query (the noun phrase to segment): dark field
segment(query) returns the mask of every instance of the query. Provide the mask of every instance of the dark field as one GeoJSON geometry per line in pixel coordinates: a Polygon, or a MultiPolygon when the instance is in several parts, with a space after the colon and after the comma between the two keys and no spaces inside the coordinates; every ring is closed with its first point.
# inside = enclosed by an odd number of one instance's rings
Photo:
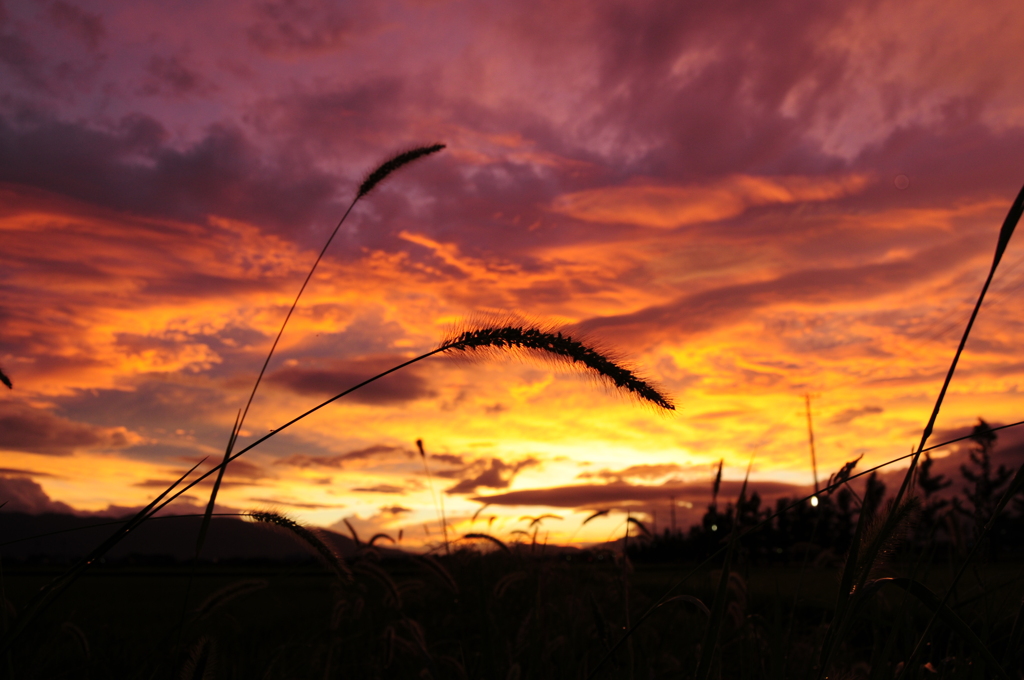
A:
{"type": "MultiPolygon", "coordinates": [[[[693,574],[673,592],[712,605],[720,572],[692,564],[634,564],[609,551],[545,556],[525,545],[483,554],[468,549],[428,562],[416,558],[375,561],[371,551],[353,563],[354,580],[346,585],[317,564],[228,566],[202,565],[195,570],[184,626],[178,632],[191,566],[96,566],[54,603],[16,645],[4,669],[9,678],[71,678],[587,678],[626,630],[628,613],[632,624],[680,577],[693,574]]],[[[727,604],[712,675],[725,678],[813,678],[824,633],[833,616],[841,568],[800,561],[786,565],[738,565],[729,581],[727,604]]],[[[929,618],[929,611],[898,588],[889,585],[866,603],[833,659],[831,677],[893,678],[929,618]]],[[[605,661],[595,678],[692,678],[708,617],[694,600],[677,599],[661,606],[605,661]]],[[[959,585],[950,605],[998,656],[1004,656],[1024,590],[1019,561],[980,565],[959,585]]],[[[994,678],[969,646],[941,622],[909,677],[994,678]]],[[[55,567],[5,569],[4,589],[15,609],[21,609],[37,589],[62,571],[55,567]]],[[[952,570],[932,567],[927,573],[909,563],[891,563],[886,573],[915,575],[935,592],[943,593],[952,570]]],[[[1008,664],[1020,678],[1019,657],[1008,664]]]]}

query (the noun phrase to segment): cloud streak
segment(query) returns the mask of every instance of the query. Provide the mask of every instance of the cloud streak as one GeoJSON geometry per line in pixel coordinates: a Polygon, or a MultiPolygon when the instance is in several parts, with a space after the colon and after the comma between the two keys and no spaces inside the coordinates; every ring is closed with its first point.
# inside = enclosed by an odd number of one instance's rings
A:
{"type": "Polygon", "coordinates": [[[833,179],[810,177],[762,177],[738,175],[700,186],[674,186],[636,185],[587,190],[559,196],[551,207],[555,212],[588,222],[635,225],[656,228],[673,228],[705,222],[717,222],[735,217],[754,207],[835,200],[861,191],[870,180],[861,174],[833,179]]]}

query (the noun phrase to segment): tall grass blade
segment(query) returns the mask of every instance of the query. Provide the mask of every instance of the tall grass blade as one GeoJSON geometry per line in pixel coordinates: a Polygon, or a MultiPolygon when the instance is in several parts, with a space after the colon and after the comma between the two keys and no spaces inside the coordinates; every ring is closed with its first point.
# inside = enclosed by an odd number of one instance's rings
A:
{"type": "Polygon", "coordinates": [[[438,494],[435,493],[432,476],[427,461],[427,456],[422,438],[418,438],[415,442],[421,459],[428,482],[429,489],[442,529],[443,538],[446,554],[450,554],[450,545],[448,537],[447,524],[444,508],[443,496],[439,499],[438,494]]]}
{"type": "Polygon", "coordinates": [[[381,531],[380,533],[374,534],[367,542],[367,546],[374,546],[376,541],[380,539],[387,540],[394,544],[396,543],[395,539],[390,535],[381,531]]]}
{"type": "MultiPolygon", "coordinates": [[[[376,169],[361,185],[357,194],[353,199],[328,238],[306,276],[285,317],[255,381],[244,408],[234,427],[208,503],[209,512],[212,512],[223,476],[227,468],[236,439],[244,424],[248,412],[285,329],[304,291],[336,235],[359,200],[364,196],[377,184],[400,167],[426,155],[442,150],[445,146],[440,143],[429,147],[423,147],[406,152],[395,157],[376,169]]],[[[201,550],[208,520],[204,519],[201,535],[197,543],[197,555],[201,550]]]]}
{"type": "Polygon", "coordinates": [[[643,536],[650,538],[652,535],[650,531],[644,523],[637,519],[633,517],[627,517],[627,525],[631,524],[637,527],[640,531],[643,536]]]}
{"type": "Polygon", "coordinates": [[[489,534],[483,533],[468,533],[463,536],[464,539],[477,539],[489,541],[495,545],[505,553],[510,553],[511,551],[505,543],[499,539],[489,534]]]}
{"type": "Polygon", "coordinates": [[[477,509],[474,513],[471,520],[471,525],[475,523],[478,517],[483,510],[489,507],[490,503],[483,503],[480,508],[477,509]]]}
{"type": "Polygon", "coordinates": [[[183,680],[211,680],[214,676],[212,665],[212,642],[203,635],[190,649],[189,658],[183,666],[179,677],[183,680]]]}
{"type": "Polygon", "coordinates": [[[712,493],[712,504],[717,505],[717,496],[719,492],[722,479],[722,474],[724,463],[724,458],[719,461],[716,474],[713,484],[712,493]]]}
{"type": "Polygon", "coordinates": [[[675,602],[681,602],[689,604],[702,613],[710,620],[711,612],[702,600],[694,596],[684,594],[671,597],[656,606],[659,607],[675,602]]]}
{"type": "Polygon", "coordinates": [[[431,555],[423,555],[418,557],[416,561],[421,565],[425,567],[437,577],[450,591],[456,595],[460,592],[458,583],[453,576],[438,559],[431,555]]]}
{"type": "Polygon", "coordinates": [[[195,560],[198,561],[208,530],[214,510],[216,500],[226,467],[238,435],[241,424],[241,411],[238,411],[224,454],[224,459],[218,471],[202,521],[197,539],[195,553],[195,560]]]}
{"type": "Polygon", "coordinates": [[[382,569],[375,564],[366,560],[362,560],[353,565],[352,570],[355,574],[366,576],[381,585],[385,592],[385,602],[397,610],[402,609],[402,600],[399,588],[392,578],[382,569]]]}
{"type": "MultiPolygon", "coordinates": [[[[1018,494],[1024,491],[1024,464],[1018,468],[1013,479],[1001,497],[989,520],[979,534],[964,561],[943,596],[941,604],[945,606],[976,553],[993,527],[997,519],[1011,499],[1018,494]]],[[[897,678],[899,680],[905,675],[906,670],[918,655],[938,615],[937,611],[930,619],[924,630],[919,637],[915,647],[903,670],[897,678]]]]}
{"type": "Polygon", "coordinates": [[[46,585],[36,594],[0,640],[0,654],[5,653],[35,617],[76,581],[83,572],[146,519],[149,513],[159,510],[158,503],[207,459],[204,458],[173,483],[144,508],[118,529],[107,539],[65,572],[46,585]]]}
{"type": "MultiPolygon", "coordinates": [[[[968,624],[942,601],[926,586],[915,579],[899,577],[875,579],[865,584],[859,604],[863,604],[869,597],[877,593],[884,585],[891,584],[904,590],[915,597],[932,613],[933,617],[941,617],[949,627],[961,637],[985,662],[987,666],[985,670],[990,676],[995,675],[1006,680],[1010,680],[1010,676],[998,662],[994,656],[968,624]]],[[[911,660],[907,660],[903,668],[909,667],[911,660]]]]}
{"type": "Polygon", "coordinates": [[[13,389],[13,384],[9,377],[0,369],[0,383],[2,383],[9,389],[13,389]]]}
{"type": "Polygon", "coordinates": [[[343,523],[345,524],[349,531],[351,535],[353,540],[357,547],[361,546],[362,544],[357,532],[353,526],[348,519],[343,519],[343,523]]]}
{"type": "Polygon", "coordinates": [[[747,469],[736,507],[736,513],[725,556],[708,625],[700,649],[700,656],[695,676],[696,680],[707,680],[710,673],[717,648],[719,634],[724,618],[728,596],[729,575],[733,556],[738,542],[740,532],[739,519],[739,508],[743,507],[746,499],[746,491],[753,459],[747,469]]]}
{"type": "Polygon", "coordinates": [[[835,614],[820,655],[819,678],[826,672],[831,656],[854,618],[854,613],[862,599],[862,591],[881,555],[894,548],[902,536],[901,530],[917,510],[919,502],[915,496],[902,500],[899,506],[891,503],[884,520],[879,520],[862,512],[859,518],[854,540],[843,571],[835,614]]]}
{"type": "Polygon", "coordinates": [[[819,484],[818,479],[816,459],[816,453],[812,418],[811,407],[811,394],[805,394],[806,414],[808,432],[809,444],[812,466],[813,477],[815,493],[817,493],[819,484]]]}
{"type": "Polygon", "coordinates": [[[1004,656],[1003,665],[1007,666],[1013,662],[1015,656],[1019,650],[1024,632],[1024,599],[1022,599],[1012,626],[1007,647],[1004,656]]]}
{"type": "MultiPolygon", "coordinates": [[[[830,660],[834,645],[840,636],[840,628],[845,626],[846,614],[853,591],[855,578],[859,561],[859,551],[865,529],[870,519],[863,512],[858,516],[858,520],[840,579],[840,583],[834,615],[826,633],[819,656],[818,671],[818,679],[824,674],[830,660]]],[[[848,478],[849,472],[845,466],[838,476],[848,478]]]]}
{"type": "Polygon", "coordinates": [[[931,435],[946,393],[975,321],[999,264],[1024,210],[1024,187],[1023,185],[1007,214],[1001,227],[991,267],[969,319],[942,386],[914,456],[895,499],[895,505],[899,504],[911,483],[918,461],[928,439],[931,435]]]}

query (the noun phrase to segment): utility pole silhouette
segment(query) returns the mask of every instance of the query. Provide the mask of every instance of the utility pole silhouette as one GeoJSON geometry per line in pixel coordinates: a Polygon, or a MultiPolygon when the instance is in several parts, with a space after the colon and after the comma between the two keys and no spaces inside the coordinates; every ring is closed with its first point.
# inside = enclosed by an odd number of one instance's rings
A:
{"type": "Polygon", "coordinates": [[[815,494],[817,494],[819,489],[816,461],[816,457],[811,408],[811,395],[805,392],[806,415],[808,431],[810,452],[811,457],[815,494]]]}

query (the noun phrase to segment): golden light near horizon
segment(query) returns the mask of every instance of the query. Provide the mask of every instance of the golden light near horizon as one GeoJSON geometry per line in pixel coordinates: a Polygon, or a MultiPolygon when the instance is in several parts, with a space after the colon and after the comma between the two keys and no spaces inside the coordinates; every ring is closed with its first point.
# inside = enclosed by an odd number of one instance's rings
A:
{"type": "MultiPolygon", "coordinates": [[[[904,454],[919,436],[992,257],[999,225],[1024,176],[1021,75],[1005,64],[1014,25],[967,7],[961,45],[945,45],[954,16],[916,3],[830,10],[807,24],[785,25],[764,9],[724,22],[739,31],[757,21],[751,50],[738,50],[714,13],[649,21],[650,42],[626,40],[605,2],[582,9],[577,31],[550,42],[523,27],[545,16],[544,8],[490,8],[473,17],[447,3],[399,3],[341,41],[317,31],[324,25],[349,25],[342,9],[312,4],[304,13],[285,2],[275,19],[249,2],[201,8],[187,22],[179,9],[148,2],[126,9],[98,1],[81,8],[83,23],[63,25],[24,5],[6,8],[28,55],[23,65],[0,65],[11,96],[0,103],[0,229],[3,233],[0,365],[15,383],[0,400],[2,479],[31,478],[40,492],[17,502],[37,511],[59,501],[85,513],[139,506],[204,455],[216,460],[299,285],[366,172],[397,150],[440,140],[449,148],[394,174],[357,205],[302,296],[245,422],[243,445],[343,389],[430,349],[464,320],[515,313],[582,338],[635,368],[675,399],[677,411],[662,414],[591,378],[535,357],[493,355],[473,362],[434,356],[348,396],[252,450],[230,468],[218,500],[228,511],[276,505],[313,524],[404,534],[406,546],[437,545],[440,504],[456,534],[486,528],[508,537],[537,518],[548,541],[601,542],[621,531],[627,511],[664,526],[673,503],[683,523],[703,512],[717,461],[734,483],[754,456],[752,479],[773,495],[813,490],[804,399],[810,393],[820,478],[858,456],[872,466],[904,454]],[[920,35],[895,40],[889,71],[871,38],[885,9],[930,17],[920,35]],[[441,27],[461,51],[424,40],[429,26],[441,27]],[[425,442],[429,474],[415,450],[425,442]],[[83,69],[70,81],[62,63],[83,69]]],[[[962,432],[980,417],[997,424],[1020,420],[1023,245],[1011,242],[941,413],[936,437],[962,432]]],[[[208,486],[186,496],[182,509],[204,506],[208,486]]],[[[651,20],[660,10],[633,8],[651,20]]]]}

